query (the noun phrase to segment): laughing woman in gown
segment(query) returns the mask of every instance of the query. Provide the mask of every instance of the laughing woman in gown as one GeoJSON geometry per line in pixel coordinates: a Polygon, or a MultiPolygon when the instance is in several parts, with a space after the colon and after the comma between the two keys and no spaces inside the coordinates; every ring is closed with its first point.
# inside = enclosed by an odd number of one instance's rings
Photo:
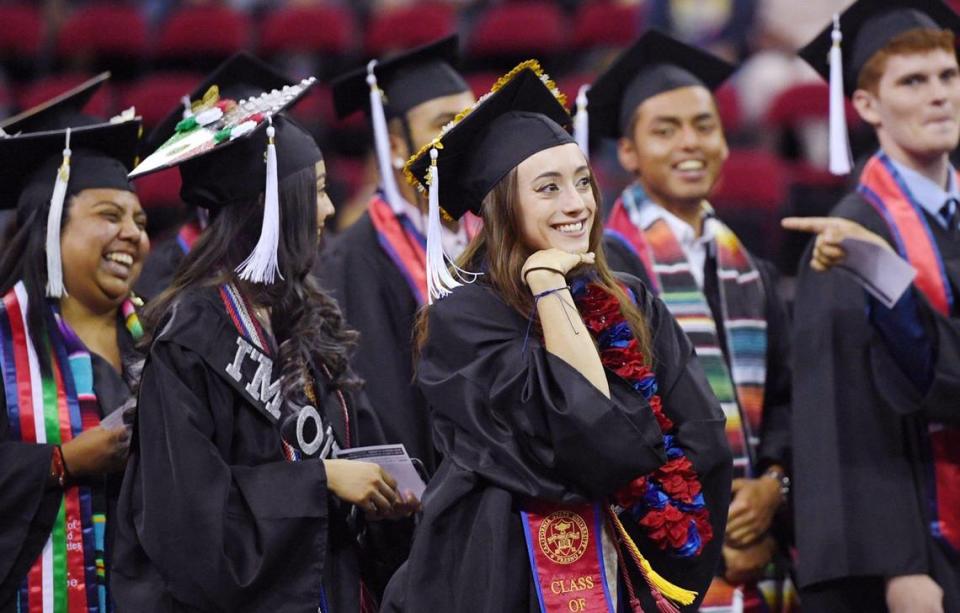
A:
{"type": "Polygon", "coordinates": [[[483,99],[408,163],[411,176],[430,191],[432,228],[440,224],[440,208],[455,218],[470,210],[483,217],[484,228],[450,273],[438,244],[428,244],[428,277],[432,301],[422,321],[417,379],[435,419],[435,441],[444,460],[428,489],[411,556],[388,586],[384,611],[649,611],[694,610],[719,558],[730,491],[731,455],[724,436],[724,419],[690,345],[662,303],[634,277],[614,277],[604,263],[597,212],[598,192],[583,154],[563,127],[570,119],[547,78],[532,61],[516,67],[483,99]]]}
{"type": "MultiPolygon", "coordinates": [[[[73,112],[97,86],[97,80],[29,117],[31,123],[43,121],[45,130],[0,138],[0,207],[16,209],[16,227],[0,263],[0,564],[0,611],[72,610],[106,613],[111,605],[103,572],[112,552],[113,512],[129,439],[120,409],[130,406],[139,362],[134,342],[141,332],[131,291],[149,247],[145,214],[127,175],[133,164],[140,128],[139,119],[103,124],[73,112]]],[[[26,132],[27,117],[16,126],[6,125],[10,133],[26,132]]]]}

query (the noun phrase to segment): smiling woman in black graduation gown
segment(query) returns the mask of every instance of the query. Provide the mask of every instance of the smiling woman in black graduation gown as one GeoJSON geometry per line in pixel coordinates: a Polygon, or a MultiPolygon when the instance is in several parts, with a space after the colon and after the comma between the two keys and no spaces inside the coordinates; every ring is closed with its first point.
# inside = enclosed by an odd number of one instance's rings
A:
{"type": "MultiPolygon", "coordinates": [[[[54,606],[61,610],[108,611],[110,602],[103,576],[96,571],[110,560],[115,502],[128,439],[122,419],[103,427],[100,420],[128,403],[138,370],[134,339],[141,331],[130,293],[149,247],[144,212],[126,175],[135,157],[140,120],[99,124],[70,112],[70,100],[62,99],[58,105],[44,107],[44,115],[58,114],[52,124],[71,127],[69,173],[62,172],[67,133],[61,129],[0,138],[0,202],[17,207],[16,231],[0,264],[0,443],[0,611],[34,610],[54,606]]],[[[82,99],[92,88],[84,87],[76,95],[82,99]]]]}
{"type": "MultiPolygon", "coordinates": [[[[156,300],[144,321],[152,340],[143,376],[135,437],[121,495],[113,585],[119,609],[133,611],[254,611],[353,612],[365,610],[357,538],[363,527],[362,511],[379,518],[406,512],[391,478],[374,464],[331,459],[336,448],[359,445],[358,432],[372,431],[351,390],[351,375],[347,369],[347,348],[353,339],[334,302],[316,286],[309,274],[323,220],[334,210],[325,192],[325,166],[311,135],[284,115],[273,115],[268,129],[262,123],[250,133],[188,160],[147,158],[147,169],[179,162],[185,201],[212,210],[212,222],[185,260],[170,289],[156,300]],[[280,188],[272,188],[274,171],[280,188]]],[[[275,95],[284,97],[278,106],[272,93],[239,104],[239,108],[254,107],[266,115],[301,98],[309,82],[275,95]]],[[[228,117],[214,131],[235,130],[247,119],[228,117]]],[[[164,156],[178,147],[176,137],[153,155],[164,156]]]]}
{"type": "MultiPolygon", "coordinates": [[[[596,214],[597,193],[583,155],[560,125],[569,119],[535,64],[523,64],[500,82],[504,84],[440,137],[435,150],[415,158],[410,169],[455,218],[469,209],[484,217],[484,230],[461,259],[467,269],[485,273],[474,284],[458,287],[437,258],[427,265],[433,302],[427,313],[416,377],[435,418],[435,440],[445,459],[428,488],[411,556],[388,586],[384,611],[607,611],[672,610],[669,600],[695,608],[698,598],[680,587],[703,594],[719,556],[730,490],[731,455],[723,434],[724,419],[688,342],[663,305],[633,277],[613,278],[604,263],[596,214]]],[[[439,223],[439,207],[432,209],[430,223],[439,223]]]]}

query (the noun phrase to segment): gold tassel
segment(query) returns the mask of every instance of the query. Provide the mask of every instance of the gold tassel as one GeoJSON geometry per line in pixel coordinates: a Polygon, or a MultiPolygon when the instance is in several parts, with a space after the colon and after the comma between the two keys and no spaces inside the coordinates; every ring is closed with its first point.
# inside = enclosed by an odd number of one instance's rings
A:
{"type": "Polygon", "coordinates": [[[637,546],[626,530],[616,513],[611,510],[609,515],[618,533],[632,555],[641,565],[640,571],[645,575],[646,579],[668,599],[682,605],[691,605],[699,594],[694,591],[688,590],[672,583],[657,573],[639,550],[637,546]]]}

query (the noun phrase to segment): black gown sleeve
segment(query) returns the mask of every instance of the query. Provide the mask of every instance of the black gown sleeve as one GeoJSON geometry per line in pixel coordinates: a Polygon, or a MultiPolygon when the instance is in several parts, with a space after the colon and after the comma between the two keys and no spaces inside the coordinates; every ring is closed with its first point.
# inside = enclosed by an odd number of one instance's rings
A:
{"type": "Polygon", "coordinates": [[[758,264],[762,277],[766,300],[767,339],[766,372],[762,429],[758,451],[758,471],[762,472],[770,465],[779,464],[789,473],[792,465],[791,418],[791,331],[789,319],[784,303],[777,291],[779,275],[772,263],[760,260],[758,264]]]}
{"type": "Polygon", "coordinates": [[[62,490],[47,487],[53,451],[53,445],[29,443],[9,440],[9,424],[3,385],[0,380],[0,611],[12,605],[16,592],[34,561],[41,552],[53,526],[62,498],[62,490]]]}
{"type": "Polygon", "coordinates": [[[324,467],[320,461],[286,462],[280,454],[278,429],[257,414],[195,353],[172,342],[155,343],[143,372],[134,447],[125,477],[119,511],[123,525],[118,527],[113,586],[119,610],[154,611],[158,592],[167,594],[180,607],[193,607],[201,610],[248,611],[276,610],[317,611],[328,532],[328,500],[324,467]],[[263,462],[263,449],[275,449],[271,461],[263,462]]]}

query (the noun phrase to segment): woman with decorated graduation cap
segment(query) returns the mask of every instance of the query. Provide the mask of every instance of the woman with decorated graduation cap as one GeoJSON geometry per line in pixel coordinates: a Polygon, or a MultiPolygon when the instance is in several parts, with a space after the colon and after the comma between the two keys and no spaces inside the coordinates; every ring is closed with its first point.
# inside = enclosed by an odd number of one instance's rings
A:
{"type": "Polygon", "coordinates": [[[444,460],[429,486],[410,558],[387,586],[384,611],[672,611],[696,606],[719,558],[730,488],[731,456],[724,434],[724,418],[687,340],[662,303],[634,277],[614,277],[605,263],[597,214],[598,191],[584,155],[563,126],[570,122],[556,89],[533,61],[510,71],[489,93],[408,163],[411,178],[429,188],[428,279],[432,302],[422,321],[417,379],[434,417],[436,442],[444,460]],[[441,212],[456,218],[470,210],[484,218],[483,230],[451,269],[437,240],[441,212]]]}
{"type": "Polygon", "coordinates": [[[144,212],[126,175],[133,164],[141,126],[138,119],[92,125],[69,108],[76,98],[40,109],[5,125],[16,134],[38,126],[67,128],[0,137],[0,206],[16,209],[16,227],[0,263],[0,365],[3,408],[0,421],[0,611],[107,611],[111,608],[104,571],[111,555],[116,496],[129,438],[124,422],[139,368],[135,340],[142,334],[131,291],[149,247],[144,212]]]}
{"type": "Polygon", "coordinates": [[[143,376],[133,443],[122,492],[112,588],[121,611],[370,611],[359,575],[357,545],[365,517],[375,519],[410,514],[417,501],[401,496],[392,478],[375,464],[334,459],[338,450],[366,443],[358,434],[373,431],[372,419],[354,392],[354,379],[347,367],[347,351],[356,336],[345,327],[336,304],[318,288],[310,273],[324,221],[334,210],[325,190],[326,174],[323,158],[312,136],[281,111],[300,100],[315,81],[309,80],[243,100],[220,99],[210,112],[182,120],[171,138],[132,173],[136,176],[175,165],[180,168],[183,201],[210,210],[212,220],[181,265],[170,287],[153,302],[144,317],[149,349],[143,376]]]}
{"type": "MultiPolygon", "coordinates": [[[[223,99],[237,100],[269,90],[294,85],[295,81],[278,72],[272,67],[246,52],[239,52],[226,60],[204,79],[185,99],[185,105],[172,110],[144,139],[140,154],[143,159],[159,148],[184,118],[208,113],[223,99]]],[[[170,285],[182,260],[199,237],[206,224],[207,214],[205,209],[189,205],[186,218],[173,237],[154,243],[136,287],[137,293],[148,300],[158,295],[170,285]]]]}

